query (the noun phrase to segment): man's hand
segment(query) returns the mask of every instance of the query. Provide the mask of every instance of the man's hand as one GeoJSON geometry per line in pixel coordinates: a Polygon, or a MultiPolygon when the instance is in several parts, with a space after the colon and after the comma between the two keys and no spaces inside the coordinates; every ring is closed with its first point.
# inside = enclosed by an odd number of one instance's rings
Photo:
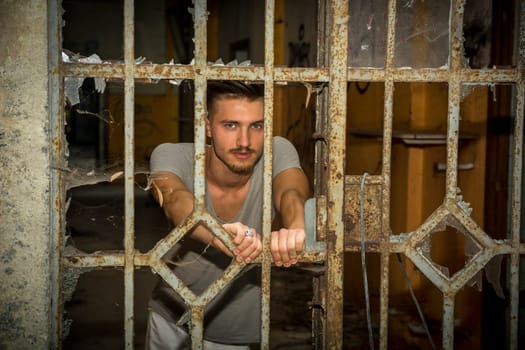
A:
{"type": "Polygon", "coordinates": [[[289,267],[297,263],[299,254],[304,250],[305,233],[304,229],[287,229],[283,228],[278,231],[273,231],[271,234],[271,251],[275,265],[281,267],[279,266],[289,267]]]}
{"type": "MultiPolygon", "coordinates": [[[[242,262],[249,263],[255,260],[262,251],[262,245],[261,236],[253,229],[239,222],[235,222],[237,223],[225,224],[222,226],[233,236],[233,242],[236,246],[233,252],[238,262],[242,262]]],[[[216,237],[213,241],[219,241],[216,237]]]]}

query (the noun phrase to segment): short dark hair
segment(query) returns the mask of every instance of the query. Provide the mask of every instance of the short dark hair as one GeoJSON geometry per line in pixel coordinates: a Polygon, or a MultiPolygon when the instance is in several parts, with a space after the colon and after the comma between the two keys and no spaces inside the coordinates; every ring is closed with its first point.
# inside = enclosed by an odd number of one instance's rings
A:
{"type": "Polygon", "coordinates": [[[245,83],[240,81],[212,80],[207,83],[207,104],[208,114],[212,113],[214,103],[218,100],[223,99],[228,99],[245,98],[251,101],[262,99],[264,95],[264,85],[259,83],[245,83]]]}

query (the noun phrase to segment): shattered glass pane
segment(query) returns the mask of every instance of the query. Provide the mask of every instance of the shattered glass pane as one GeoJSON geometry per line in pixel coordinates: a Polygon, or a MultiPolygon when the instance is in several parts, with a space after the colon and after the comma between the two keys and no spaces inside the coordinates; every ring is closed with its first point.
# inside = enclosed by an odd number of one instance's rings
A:
{"type": "Polygon", "coordinates": [[[465,2],[464,24],[463,28],[464,36],[464,49],[465,57],[469,67],[477,69],[482,68],[488,68],[490,61],[491,49],[492,45],[491,41],[492,33],[492,1],[485,1],[471,0],[465,2]]]}
{"type": "Polygon", "coordinates": [[[424,240],[417,245],[419,251],[424,255],[431,260],[435,267],[448,277],[453,276],[463,268],[482,247],[468,232],[466,228],[452,215],[448,215],[444,220],[437,224],[430,235],[424,240]]]}
{"type": "Polygon", "coordinates": [[[397,2],[397,8],[395,48],[394,63],[396,67],[431,68],[435,68],[448,65],[449,47],[449,27],[450,1],[401,0],[397,2]]]}
{"type": "MultiPolygon", "coordinates": [[[[86,57],[91,55],[96,54],[105,61],[122,62],[124,56],[123,47],[123,0],[103,1],[90,1],[64,0],[62,4],[64,9],[63,48],[69,52],[86,57]]],[[[136,57],[143,57],[143,62],[167,63],[167,44],[168,36],[176,35],[174,28],[179,29],[179,23],[170,15],[166,16],[167,9],[163,0],[153,0],[149,1],[135,1],[135,45],[134,49],[136,57]],[[172,26],[166,32],[166,17],[172,26]]],[[[171,59],[176,59],[178,63],[186,63],[190,61],[177,49],[187,44],[177,41],[177,47],[173,50],[174,44],[170,42],[171,59]]],[[[191,32],[192,27],[191,22],[189,26],[191,32]]],[[[181,38],[178,36],[173,40],[181,38]]]]}
{"type": "Polygon", "coordinates": [[[208,2],[208,39],[211,43],[216,40],[216,45],[210,50],[208,50],[208,61],[214,61],[220,58],[225,62],[236,60],[240,62],[248,60],[256,64],[264,64],[264,36],[265,32],[264,27],[264,1],[252,0],[226,0],[218,1],[208,2]],[[218,25],[215,27],[210,27],[211,22],[218,25]],[[214,35],[213,39],[210,35],[214,35]]]}
{"type": "MultiPolygon", "coordinates": [[[[282,21],[276,21],[276,30],[284,26],[284,52],[285,64],[289,67],[316,67],[316,61],[318,36],[317,21],[317,0],[287,0],[284,2],[285,12],[284,24],[282,21]]],[[[276,56],[280,55],[277,49],[276,56]]],[[[278,66],[282,62],[276,62],[278,66]]]]}
{"type": "MultiPolygon", "coordinates": [[[[504,257],[503,255],[497,255],[492,258],[487,264],[484,269],[487,280],[494,290],[497,296],[504,299],[505,297],[501,282],[501,275],[502,261],[504,257]]],[[[481,284],[480,287],[481,290],[481,284]]]]}
{"type": "MultiPolygon", "coordinates": [[[[66,219],[69,239],[66,244],[72,244],[78,249],[88,253],[100,250],[123,250],[124,224],[124,105],[123,82],[114,80],[109,81],[103,93],[97,91],[94,79],[85,78],[77,93],[79,103],[67,107],[65,132],[67,141],[67,159],[68,167],[64,171],[64,177],[68,194],[68,209],[66,219]]],[[[192,106],[184,102],[194,97],[192,93],[188,96],[181,92],[186,87],[173,86],[165,81],[145,83],[138,81],[136,85],[134,129],[135,167],[135,216],[136,248],[144,252],[152,248],[155,242],[169,231],[170,227],[161,209],[151,196],[148,185],[149,167],[149,157],[154,147],[163,142],[177,142],[180,130],[192,135],[181,121],[185,113],[192,114],[191,110],[192,106]]]]}
{"type": "Polygon", "coordinates": [[[62,6],[64,11],[63,16],[64,23],[63,32],[63,48],[72,52],[86,57],[96,53],[104,60],[110,59],[117,60],[123,58],[123,0],[103,1],[92,1],[62,0],[62,6]]]}
{"type": "Polygon", "coordinates": [[[387,0],[360,0],[358,1],[350,1],[349,8],[349,30],[348,37],[349,41],[348,46],[348,64],[352,67],[384,67],[386,61],[387,31],[387,0]]]}

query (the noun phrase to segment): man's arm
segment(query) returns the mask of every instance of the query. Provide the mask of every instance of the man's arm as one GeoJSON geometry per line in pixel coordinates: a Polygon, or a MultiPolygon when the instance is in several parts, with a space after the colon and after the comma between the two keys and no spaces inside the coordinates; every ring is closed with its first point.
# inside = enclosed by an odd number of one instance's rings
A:
{"type": "MultiPolygon", "coordinates": [[[[169,172],[157,172],[151,175],[151,191],[155,199],[163,209],[167,218],[176,226],[186,219],[193,212],[194,199],[193,194],[187,188],[179,177],[173,173],[169,172]]],[[[249,228],[241,223],[224,224],[223,226],[232,236],[236,245],[234,252],[238,261],[250,262],[261,252],[262,248],[260,237],[257,233],[252,237],[246,237],[244,232],[249,228]]],[[[197,226],[191,233],[191,237],[200,241],[206,244],[210,244],[227,255],[232,256],[232,254],[225,244],[212,234],[209,230],[202,226],[197,226]]]]}
{"type": "Polygon", "coordinates": [[[273,192],[274,202],[277,210],[281,215],[284,227],[277,231],[272,232],[271,239],[271,249],[274,262],[277,266],[283,266],[288,267],[297,263],[297,258],[304,248],[305,233],[304,214],[304,205],[310,193],[308,179],[301,169],[297,168],[290,168],[281,172],[274,178],[273,185],[273,192]]]}

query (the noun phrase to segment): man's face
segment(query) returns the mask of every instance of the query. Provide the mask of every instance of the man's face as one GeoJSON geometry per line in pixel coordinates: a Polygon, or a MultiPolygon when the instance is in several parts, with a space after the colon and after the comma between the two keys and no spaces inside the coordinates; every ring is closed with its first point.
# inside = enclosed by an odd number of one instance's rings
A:
{"type": "Polygon", "coordinates": [[[212,156],[217,158],[232,172],[238,175],[248,175],[252,173],[255,164],[262,154],[264,138],[264,129],[263,104],[262,100],[249,101],[247,98],[232,98],[228,99],[220,99],[214,102],[213,110],[209,111],[210,115],[206,125],[207,135],[211,140],[213,152],[212,156]]]}

